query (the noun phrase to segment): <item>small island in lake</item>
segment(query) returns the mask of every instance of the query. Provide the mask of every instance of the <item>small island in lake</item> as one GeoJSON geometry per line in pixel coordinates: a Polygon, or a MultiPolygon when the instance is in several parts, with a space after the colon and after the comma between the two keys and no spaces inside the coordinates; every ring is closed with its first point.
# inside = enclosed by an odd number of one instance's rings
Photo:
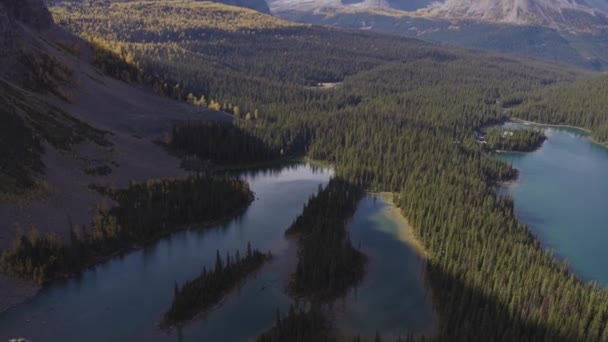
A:
{"type": "Polygon", "coordinates": [[[543,131],[539,129],[526,128],[524,129],[510,129],[502,127],[492,127],[486,130],[485,142],[490,150],[514,152],[530,152],[538,149],[547,138],[543,131]]]}
{"type": "Polygon", "coordinates": [[[168,327],[173,326],[194,318],[198,315],[207,311],[211,308],[219,303],[223,297],[224,297],[241,284],[251,275],[261,268],[264,264],[272,258],[272,253],[265,254],[257,250],[252,250],[248,243],[246,255],[242,258],[238,250],[234,256],[227,255],[225,261],[221,257],[219,251],[217,253],[215,267],[212,271],[208,271],[204,267],[200,276],[179,286],[176,282],[173,302],[169,310],[167,311],[161,324],[162,327],[168,327]]]}

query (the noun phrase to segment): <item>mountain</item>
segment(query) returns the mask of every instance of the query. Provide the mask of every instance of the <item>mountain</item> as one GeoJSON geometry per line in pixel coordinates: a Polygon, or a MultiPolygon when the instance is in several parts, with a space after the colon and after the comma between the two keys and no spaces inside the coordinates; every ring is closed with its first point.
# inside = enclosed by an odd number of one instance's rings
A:
{"type": "Polygon", "coordinates": [[[34,29],[46,29],[50,27],[52,22],[51,15],[42,0],[0,0],[0,56],[9,54],[15,48],[15,41],[16,25],[20,22],[34,29]]]}
{"type": "Polygon", "coordinates": [[[595,70],[608,70],[608,0],[489,0],[473,1],[469,0],[411,1],[365,0],[361,1],[345,0],[311,0],[305,1],[283,0],[269,0],[270,9],[274,15],[290,20],[355,29],[371,30],[451,44],[540,58],[556,62],[572,64],[595,70]]]}
{"type": "MultiPolygon", "coordinates": [[[[247,8],[255,10],[266,14],[270,14],[270,9],[267,4],[266,0],[207,0],[211,2],[221,3],[227,5],[247,8]]],[[[76,3],[103,4],[107,4],[115,2],[131,2],[134,0],[47,0],[48,6],[53,6],[58,5],[64,3],[76,3]]],[[[163,0],[167,2],[177,0],[163,0]]]]}
{"type": "MultiPolygon", "coordinates": [[[[66,219],[78,225],[89,225],[98,205],[109,199],[87,188],[90,183],[124,186],[132,180],[141,181],[151,178],[183,176],[186,172],[180,168],[180,159],[170,155],[157,143],[176,122],[197,120],[229,121],[229,115],[158,96],[151,90],[104,75],[94,64],[97,54],[81,39],[56,26],[42,0],[0,0],[0,123],[0,250],[4,250],[15,237],[17,225],[24,227],[37,227],[43,234],[52,233],[64,238],[70,229],[66,219]]],[[[34,294],[35,287],[0,275],[0,312],[34,294]]]]}
{"type": "Polygon", "coordinates": [[[584,32],[596,32],[607,27],[608,23],[607,15],[608,11],[608,2],[603,0],[581,1],[559,0],[483,0],[479,1],[463,0],[446,0],[442,2],[433,2],[427,7],[418,11],[417,15],[426,15],[430,17],[453,20],[469,20],[490,23],[502,23],[520,25],[536,25],[569,31],[584,32]]]}
{"type": "Polygon", "coordinates": [[[222,3],[228,5],[248,8],[256,10],[263,13],[270,14],[270,9],[267,4],[265,0],[217,0],[213,2],[217,2],[222,3]]]}
{"type": "Polygon", "coordinates": [[[487,23],[496,23],[520,25],[532,25],[548,27],[557,29],[589,32],[604,28],[608,25],[608,2],[604,0],[582,0],[578,1],[564,0],[441,0],[434,1],[426,0],[405,1],[401,0],[311,0],[305,1],[283,0],[269,0],[270,6],[273,13],[278,14],[286,12],[313,12],[325,9],[376,10],[403,11],[412,17],[428,18],[459,21],[464,20],[487,23]]]}
{"type": "Polygon", "coordinates": [[[45,4],[42,0],[0,0],[0,17],[3,17],[2,13],[4,12],[4,16],[5,20],[9,19],[13,22],[18,21],[36,29],[46,29],[50,27],[52,23],[52,17],[45,4]]]}
{"type": "MultiPolygon", "coordinates": [[[[423,275],[437,315],[429,338],[440,341],[607,341],[608,333],[608,292],[578,280],[565,264],[555,259],[516,218],[513,202],[496,191],[496,183],[517,175],[514,169],[490,155],[491,151],[474,140],[474,130],[507,118],[500,105],[521,103],[524,94],[587,76],[578,70],[490,53],[443,46],[401,37],[287,22],[248,9],[194,1],[138,1],[95,6],[66,5],[52,10],[58,26],[35,32],[12,17],[15,12],[3,12],[18,51],[0,62],[0,189],[21,184],[28,173],[44,182],[40,193],[20,201],[0,201],[0,248],[5,248],[14,239],[13,223],[56,233],[65,240],[34,234],[18,238],[0,258],[4,272],[36,278],[82,261],[78,257],[127,245],[135,232],[109,215],[97,216],[101,222],[83,232],[108,192],[116,194],[117,212],[143,223],[177,210],[181,213],[214,211],[207,206],[179,205],[205,196],[206,190],[196,189],[195,196],[163,187],[161,196],[122,197],[120,189],[133,180],[184,175],[178,160],[153,141],[181,135],[195,154],[214,154],[237,160],[263,144],[290,155],[303,155],[332,164],[337,180],[396,193],[395,203],[408,217],[413,233],[428,252],[423,275]],[[228,115],[201,109],[205,103],[232,113],[237,126],[253,138],[241,144],[233,134],[209,135],[202,126],[185,125],[180,130],[172,124],[228,115]],[[153,202],[158,213],[139,210],[131,215],[131,208],[149,208],[153,202]],[[87,189],[89,184],[109,187],[101,193],[87,189]],[[90,46],[73,34],[90,41],[90,46]]],[[[120,329],[126,322],[105,319],[123,307],[114,305],[135,289],[113,273],[112,284],[118,282],[121,291],[107,291],[102,310],[92,305],[76,282],[67,283],[67,291],[75,290],[75,304],[38,314],[37,308],[23,307],[6,314],[1,330],[21,329],[29,319],[25,333],[46,333],[46,340],[61,340],[58,334],[99,337],[101,330],[110,331],[114,340],[145,336],[157,328],[159,310],[135,310],[127,319],[138,320],[132,329],[120,329]],[[48,323],[48,314],[73,323],[65,329],[48,323]],[[93,322],[76,332],[71,326],[93,322]]],[[[334,215],[356,204],[343,203],[335,191],[322,191],[323,204],[305,205],[303,244],[295,249],[298,266],[289,271],[312,280],[301,289],[314,293],[341,284],[352,286],[352,257],[341,246],[349,246],[348,235],[340,228],[347,220],[334,215]],[[307,213],[329,215],[330,220],[310,220],[307,213]]],[[[281,341],[303,340],[300,330],[328,331],[334,336],[331,317],[313,325],[305,318],[277,319],[277,331],[287,330],[281,341]]],[[[200,232],[192,231],[194,250],[214,255],[214,246],[200,242],[200,232]]],[[[250,332],[259,331],[274,319],[274,308],[252,312],[265,319],[250,332]]],[[[149,299],[161,304],[170,295],[174,277],[165,277],[166,295],[151,293],[149,299]]],[[[92,271],[93,290],[98,289],[103,272],[92,271]]],[[[2,297],[13,297],[0,278],[0,311],[2,297]]],[[[205,160],[185,160],[199,171],[205,160]]],[[[390,13],[374,13],[379,17],[407,20],[390,13]]],[[[156,189],[155,182],[146,182],[139,189],[156,189]]],[[[58,299],[44,292],[41,301],[58,299]]],[[[191,271],[200,272],[201,264],[197,261],[191,271]]],[[[157,223],[175,226],[161,217],[157,223]]],[[[135,257],[152,251],[151,245],[135,257]]],[[[216,288],[229,293],[220,282],[216,288]]]]}

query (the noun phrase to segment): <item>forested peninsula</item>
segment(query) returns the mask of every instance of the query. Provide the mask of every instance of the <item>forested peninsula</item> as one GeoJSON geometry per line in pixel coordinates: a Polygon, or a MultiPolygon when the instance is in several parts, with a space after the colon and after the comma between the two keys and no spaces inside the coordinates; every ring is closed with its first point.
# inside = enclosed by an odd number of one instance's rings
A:
{"type": "Polygon", "coordinates": [[[150,180],[144,183],[134,183],[125,189],[115,189],[103,188],[97,189],[106,193],[118,204],[110,209],[100,208],[89,229],[78,226],[70,226],[70,237],[67,242],[51,234],[44,236],[34,230],[27,233],[20,233],[11,246],[0,255],[0,272],[42,284],[80,272],[85,268],[116,254],[134,247],[147,244],[167,234],[182,228],[186,225],[209,225],[224,219],[228,219],[247,207],[253,201],[253,195],[246,182],[234,178],[203,175],[196,175],[183,179],[161,180],[150,180]]]}
{"type": "MultiPolygon", "coordinates": [[[[64,28],[89,40],[96,48],[94,57],[97,67],[123,80],[146,85],[157,94],[230,113],[237,128],[265,146],[253,151],[271,151],[286,156],[306,156],[334,164],[336,177],[355,189],[343,199],[348,208],[334,208],[335,212],[316,212],[316,204],[310,203],[308,211],[320,217],[314,227],[330,227],[328,245],[334,240],[350,261],[359,259],[342,228],[356,191],[374,190],[397,193],[397,203],[429,254],[426,266],[426,280],[433,295],[433,304],[440,317],[438,333],[424,340],[453,341],[608,341],[608,291],[593,284],[582,281],[540,244],[527,227],[517,221],[512,200],[497,193],[496,182],[512,178],[517,172],[488,152],[475,138],[474,130],[508,119],[502,107],[507,102],[514,106],[510,115],[540,122],[571,124],[591,128],[599,141],[605,141],[603,114],[597,107],[578,117],[574,111],[555,111],[548,99],[560,97],[562,86],[602,89],[603,79],[588,81],[578,71],[550,64],[435,45],[411,39],[289,23],[248,10],[195,1],[165,3],[138,1],[97,5],[59,7],[53,11],[57,22],[64,28]],[[341,82],[341,86],[323,90],[311,86],[326,82],[341,82]]],[[[292,329],[293,336],[318,336],[320,341],[331,339],[311,308],[302,313],[297,310],[283,318],[263,338],[281,337],[286,327],[311,326],[317,331],[303,333],[292,329]]],[[[309,297],[327,281],[308,266],[310,244],[306,243],[306,234],[317,234],[314,230],[303,232],[298,251],[300,265],[293,290],[309,297]]],[[[218,159],[189,139],[177,144],[178,131],[174,143],[203,158],[218,159]]],[[[248,194],[240,190],[233,198],[239,203],[247,203],[248,194]]],[[[347,265],[321,259],[321,265],[332,268],[347,265]]],[[[340,280],[327,289],[345,287],[340,280]]],[[[359,277],[346,275],[344,285],[359,277]]],[[[22,247],[7,254],[21,256],[22,247]]],[[[33,278],[33,272],[12,272],[33,278]]],[[[316,198],[333,198],[320,192],[316,198]]]]}

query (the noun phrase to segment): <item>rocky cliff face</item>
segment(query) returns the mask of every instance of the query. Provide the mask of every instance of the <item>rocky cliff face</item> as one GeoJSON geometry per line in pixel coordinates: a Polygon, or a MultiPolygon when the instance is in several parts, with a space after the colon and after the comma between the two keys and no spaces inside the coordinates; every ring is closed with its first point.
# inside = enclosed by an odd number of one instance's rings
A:
{"type": "Polygon", "coordinates": [[[608,0],[267,0],[273,14],[280,16],[285,13],[294,12],[298,13],[307,12],[318,13],[325,9],[355,9],[359,12],[378,10],[393,10],[402,11],[404,15],[426,19],[435,19],[455,21],[462,21],[492,24],[507,24],[523,26],[541,26],[563,31],[587,33],[598,32],[608,29],[608,0]]]}
{"type": "Polygon", "coordinates": [[[433,16],[446,19],[467,20],[495,23],[503,23],[519,25],[537,25],[559,29],[581,31],[592,31],[596,29],[605,29],[608,25],[607,11],[608,3],[604,0],[472,0],[445,0],[435,2],[423,11],[433,16]]]}
{"type": "Polygon", "coordinates": [[[14,45],[13,37],[13,33],[11,27],[11,22],[7,13],[3,6],[0,3],[0,56],[4,55],[13,49],[14,45]]]}
{"type": "Polygon", "coordinates": [[[0,6],[4,7],[3,11],[9,18],[9,20],[19,21],[35,29],[41,30],[49,28],[52,24],[52,17],[43,0],[0,0],[0,6]]]}
{"type": "Polygon", "coordinates": [[[37,30],[49,29],[52,24],[52,17],[46,6],[42,0],[0,0],[0,56],[4,56],[9,54],[14,50],[15,44],[15,33],[17,29],[17,22],[21,22],[30,27],[37,30]]]}

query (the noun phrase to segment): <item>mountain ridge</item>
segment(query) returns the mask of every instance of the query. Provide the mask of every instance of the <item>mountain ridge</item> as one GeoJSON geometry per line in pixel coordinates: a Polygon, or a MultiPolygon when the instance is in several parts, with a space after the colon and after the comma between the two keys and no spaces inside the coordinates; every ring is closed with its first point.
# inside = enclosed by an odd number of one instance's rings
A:
{"type": "Polygon", "coordinates": [[[560,0],[482,0],[478,1],[466,0],[420,0],[412,2],[407,2],[395,0],[308,0],[304,1],[286,0],[267,0],[272,13],[279,16],[288,13],[298,12],[319,13],[326,10],[386,11],[395,11],[394,15],[416,18],[438,19],[454,21],[470,21],[482,23],[541,26],[565,31],[580,32],[595,32],[608,27],[608,2],[601,0],[582,0],[578,1],[560,0]]]}
{"type": "Polygon", "coordinates": [[[608,11],[608,5],[601,1],[588,2],[584,1],[552,0],[483,0],[479,1],[463,0],[445,0],[445,2],[434,2],[429,6],[414,13],[437,18],[460,20],[470,20],[482,22],[501,23],[519,25],[538,25],[563,30],[586,31],[595,30],[599,27],[606,27],[608,23],[607,15],[608,11]]]}
{"type": "Polygon", "coordinates": [[[15,36],[18,30],[16,26],[20,22],[29,27],[36,30],[42,30],[50,28],[52,24],[52,17],[46,6],[42,0],[0,0],[0,56],[4,56],[10,54],[14,49],[16,40],[15,36]]]}

